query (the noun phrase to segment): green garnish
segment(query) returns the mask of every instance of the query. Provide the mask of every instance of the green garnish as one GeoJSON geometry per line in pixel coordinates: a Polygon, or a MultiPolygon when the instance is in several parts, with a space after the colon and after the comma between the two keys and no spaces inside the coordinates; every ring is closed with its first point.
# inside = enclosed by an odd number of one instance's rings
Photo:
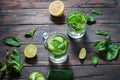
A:
{"type": "Polygon", "coordinates": [[[98,15],[102,15],[102,12],[100,10],[94,9],[93,8],[92,13],[98,15]]]}
{"type": "Polygon", "coordinates": [[[107,36],[108,34],[108,32],[100,30],[96,30],[95,33],[98,35],[102,35],[107,36]]]}
{"type": "Polygon", "coordinates": [[[25,35],[24,36],[28,38],[28,37],[32,37],[32,39],[36,31],[36,29],[32,28],[29,32],[25,33],[25,35]]]}
{"type": "Polygon", "coordinates": [[[87,16],[87,22],[88,24],[92,24],[96,22],[96,19],[95,18],[91,16],[87,16]]]}
{"type": "Polygon", "coordinates": [[[92,61],[93,65],[95,65],[96,66],[99,62],[99,58],[95,53],[92,57],[92,61]]]}
{"type": "Polygon", "coordinates": [[[6,63],[4,63],[0,62],[0,72],[4,72],[6,74],[10,74],[16,72],[14,73],[19,73],[20,74],[23,68],[23,61],[21,57],[19,52],[18,52],[15,48],[12,52],[11,54],[8,50],[6,56],[6,63]]]}
{"type": "MultiPolygon", "coordinates": [[[[116,59],[119,53],[120,47],[120,46],[119,46],[116,44],[111,43],[111,41],[110,37],[106,31],[98,30],[100,31],[95,31],[96,34],[99,35],[105,36],[105,39],[103,40],[96,41],[94,44],[94,48],[98,49],[97,50],[97,52],[99,55],[105,55],[105,59],[108,61],[116,59]],[[105,54],[103,54],[103,53],[104,53],[105,54]]],[[[98,55],[98,57],[99,57],[99,56],[98,55]]],[[[92,58],[92,60],[93,60],[93,59],[92,58]]]]}
{"type": "Polygon", "coordinates": [[[13,37],[6,37],[3,39],[3,43],[4,43],[8,45],[17,47],[21,45],[21,40],[19,38],[13,37]]]}

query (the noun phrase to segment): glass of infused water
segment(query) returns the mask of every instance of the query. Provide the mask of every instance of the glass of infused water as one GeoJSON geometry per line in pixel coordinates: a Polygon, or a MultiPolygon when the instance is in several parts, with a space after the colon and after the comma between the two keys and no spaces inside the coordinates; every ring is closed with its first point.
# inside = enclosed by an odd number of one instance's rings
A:
{"type": "Polygon", "coordinates": [[[67,50],[68,52],[68,42],[66,38],[63,34],[57,33],[59,34],[54,34],[49,36],[46,40],[46,46],[49,53],[48,54],[50,61],[52,61],[54,63],[62,63],[67,60],[68,55],[67,50]]]}
{"type": "Polygon", "coordinates": [[[67,27],[68,25],[67,30],[67,34],[71,37],[75,39],[83,37],[85,33],[86,25],[86,20],[87,22],[86,17],[86,13],[82,11],[72,11],[68,14],[67,19],[67,27]]]}

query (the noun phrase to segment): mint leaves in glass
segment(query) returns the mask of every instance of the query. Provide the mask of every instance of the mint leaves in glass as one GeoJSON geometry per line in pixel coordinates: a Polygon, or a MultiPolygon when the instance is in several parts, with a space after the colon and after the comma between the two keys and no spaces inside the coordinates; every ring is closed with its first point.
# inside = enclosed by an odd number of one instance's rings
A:
{"type": "Polygon", "coordinates": [[[71,37],[75,39],[83,37],[85,33],[86,25],[86,13],[81,11],[82,12],[78,11],[73,11],[69,13],[67,17],[67,26],[68,24],[67,30],[67,34],[71,37]]]}
{"type": "Polygon", "coordinates": [[[67,55],[68,46],[68,42],[65,36],[61,34],[56,34],[49,36],[46,41],[46,46],[49,53],[48,56],[49,54],[49,58],[52,62],[57,63],[64,63],[62,62],[66,61],[67,57],[68,53],[67,55]]]}

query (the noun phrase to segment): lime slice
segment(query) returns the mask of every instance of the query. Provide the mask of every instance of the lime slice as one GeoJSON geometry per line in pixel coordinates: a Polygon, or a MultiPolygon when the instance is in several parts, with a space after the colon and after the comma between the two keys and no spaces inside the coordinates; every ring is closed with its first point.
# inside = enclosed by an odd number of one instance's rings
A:
{"type": "Polygon", "coordinates": [[[85,59],[86,57],[86,49],[84,48],[82,48],[79,54],[79,58],[81,59],[85,59]]]}
{"type": "Polygon", "coordinates": [[[54,48],[53,43],[53,39],[51,38],[49,38],[47,42],[48,44],[48,48],[51,50],[55,49],[54,48]]]}
{"type": "Polygon", "coordinates": [[[30,58],[32,58],[36,56],[37,54],[37,49],[36,45],[30,44],[26,46],[24,50],[24,53],[25,57],[30,58]]]}
{"type": "Polygon", "coordinates": [[[62,37],[55,37],[54,41],[55,40],[56,40],[60,42],[63,42],[64,41],[62,37]]]}
{"type": "Polygon", "coordinates": [[[42,73],[38,72],[31,72],[29,75],[29,79],[32,80],[45,80],[44,75],[42,73]]]}

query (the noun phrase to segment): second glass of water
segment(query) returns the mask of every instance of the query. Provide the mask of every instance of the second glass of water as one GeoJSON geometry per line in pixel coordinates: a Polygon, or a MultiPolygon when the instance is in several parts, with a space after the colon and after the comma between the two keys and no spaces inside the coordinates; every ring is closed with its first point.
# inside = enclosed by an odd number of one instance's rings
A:
{"type": "Polygon", "coordinates": [[[71,37],[75,39],[80,38],[83,36],[84,36],[86,27],[86,13],[81,11],[82,12],[78,11],[73,11],[69,13],[67,17],[67,26],[68,24],[67,30],[67,34],[71,37]]]}

